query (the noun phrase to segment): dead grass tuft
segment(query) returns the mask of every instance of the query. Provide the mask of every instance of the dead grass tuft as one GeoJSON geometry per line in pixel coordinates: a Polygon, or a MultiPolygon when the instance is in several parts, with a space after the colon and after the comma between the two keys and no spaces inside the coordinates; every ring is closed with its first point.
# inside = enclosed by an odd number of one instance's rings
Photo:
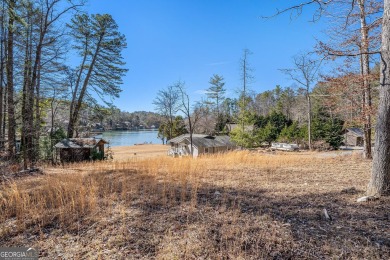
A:
{"type": "Polygon", "coordinates": [[[309,153],[289,153],[267,154],[243,151],[202,157],[197,159],[160,157],[135,158],[125,161],[79,164],[70,165],[60,168],[48,168],[44,175],[27,177],[4,183],[0,187],[0,244],[7,246],[35,246],[41,249],[41,256],[71,258],[104,258],[211,259],[350,258],[385,259],[390,257],[390,214],[390,199],[386,198],[364,204],[357,204],[355,199],[364,193],[370,170],[370,162],[358,159],[354,156],[320,156],[309,153]],[[322,213],[325,208],[333,220],[326,219],[322,213]]]}

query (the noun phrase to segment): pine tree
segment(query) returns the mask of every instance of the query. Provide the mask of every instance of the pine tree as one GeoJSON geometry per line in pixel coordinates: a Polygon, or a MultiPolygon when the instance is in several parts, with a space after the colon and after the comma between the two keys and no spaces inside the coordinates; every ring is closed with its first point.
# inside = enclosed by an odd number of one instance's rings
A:
{"type": "Polygon", "coordinates": [[[218,75],[219,74],[215,74],[214,76],[209,79],[210,86],[207,90],[207,97],[212,100],[213,100],[213,103],[212,103],[215,107],[217,123],[216,126],[216,131],[218,132],[222,130],[224,126],[222,121],[223,119],[220,112],[220,107],[221,103],[225,100],[224,94],[226,93],[226,89],[224,87],[225,83],[223,77],[218,75]]]}
{"type": "Polygon", "coordinates": [[[85,97],[91,88],[98,96],[102,98],[106,95],[114,97],[118,97],[121,91],[120,86],[122,83],[122,78],[128,70],[124,68],[124,62],[121,53],[126,46],[125,36],[118,31],[118,26],[110,14],[98,14],[90,16],[84,14],[82,15],[76,15],[71,21],[69,25],[73,37],[76,42],[74,47],[82,58],[82,60],[77,72],[77,76],[70,106],[70,118],[68,128],[68,137],[73,137],[79,117],[79,113],[85,97]]]}

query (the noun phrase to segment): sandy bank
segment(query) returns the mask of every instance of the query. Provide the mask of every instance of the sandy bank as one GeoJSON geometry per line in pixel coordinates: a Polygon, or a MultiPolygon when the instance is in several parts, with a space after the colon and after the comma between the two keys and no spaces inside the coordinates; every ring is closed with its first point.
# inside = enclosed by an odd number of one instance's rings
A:
{"type": "Polygon", "coordinates": [[[145,158],[158,156],[162,156],[166,155],[169,148],[170,147],[166,145],[152,144],[144,144],[144,145],[122,146],[111,147],[111,149],[113,153],[114,160],[126,160],[134,158],[145,158]]]}

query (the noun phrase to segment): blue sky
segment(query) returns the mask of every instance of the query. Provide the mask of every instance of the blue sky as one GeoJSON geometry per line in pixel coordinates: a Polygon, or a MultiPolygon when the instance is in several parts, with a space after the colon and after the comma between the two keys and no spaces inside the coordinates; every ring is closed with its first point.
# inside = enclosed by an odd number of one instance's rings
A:
{"type": "Polygon", "coordinates": [[[254,82],[250,85],[253,91],[260,92],[274,88],[276,85],[291,86],[293,82],[277,69],[291,67],[291,57],[299,52],[312,50],[316,38],[321,38],[321,31],[325,28],[323,22],[309,23],[313,11],[307,8],[299,18],[291,20],[289,14],[270,19],[262,19],[261,16],[269,15],[295,1],[269,0],[151,0],[91,0],[85,8],[88,13],[110,13],[118,24],[121,32],[126,35],[128,46],[123,54],[129,70],[124,80],[123,91],[120,98],[115,100],[114,104],[121,109],[129,112],[142,110],[154,111],[152,103],[158,91],[180,80],[186,83],[187,90],[194,101],[202,98],[201,90],[209,88],[208,82],[213,73],[224,76],[229,96],[236,97],[235,91],[240,87],[239,63],[244,47],[249,49],[254,53],[248,58],[253,70],[254,82]]]}

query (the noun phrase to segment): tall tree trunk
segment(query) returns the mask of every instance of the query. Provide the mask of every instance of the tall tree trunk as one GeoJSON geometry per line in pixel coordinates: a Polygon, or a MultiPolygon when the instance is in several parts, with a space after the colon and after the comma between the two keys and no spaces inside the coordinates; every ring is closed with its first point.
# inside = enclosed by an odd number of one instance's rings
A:
{"type": "Polygon", "coordinates": [[[364,123],[363,128],[364,134],[363,138],[364,144],[364,158],[370,159],[372,158],[371,145],[371,90],[369,81],[368,77],[370,73],[369,60],[369,50],[368,29],[366,19],[365,0],[359,0],[360,18],[361,45],[361,70],[363,81],[363,109],[364,123]]]}
{"type": "Polygon", "coordinates": [[[243,90],[244,106],[245,110],[246,108],[245,100],[246,94],[246,80],[247,74],[246,76],[247,71],[245,70],[247,70],[246,65],[246,53],[243,61],[243,90]]]}
{"type": "MultiPolygon", "coordinates": [[[[3,123],[1,127],[1,130],[3,134],[4,138],[5,138],[6,129],[7,113],[6,113],[8,106],[8,97],[7,90],[5,87],[4,91],[3,112],[2,116],[3,120],[2,119],[3,123]]],[[[5,56],[7,56],[6,54],[5,56]]]]}
{"type": "Polygon", "coordinates": [[[307,92],[307,103],[308,115],[307,113],[308,119],[308,140],[309,150],[312,150],[312,139],[311,128],[312,122],[311,109],[312,111],[311,104],[311,99],[310,94],[308,89],[307,92]]]}
{"type": "Polygon", "coordinates": [[[94,54],[90,65],[85,80],[84,78],[83,86],[80,92],[77,103],[75,105],[72,116],[71,116],[68,127],[68,136],[69,138],[73,137],[74,133],[74,127],[78,121],[80,109],[81,109],[82,102],[88,86],[91,75],[95,65],[98,54],[100,53],[101,43],[104,37],[104,33],[102,33],[97,43],[95,52],[94,54]]]}
{"type": "MultiPolygon", "coordinates": [[[[246,109],[246,76],[247,78],[246,72],[247,74],[246,67],[246,53],[244,53],[243,68],[243,101],[243,113],[245,113],[246,109]]],[[[244,116],[242,119],[241,125],[242,123],[242,131],[245,132],[245,127],[244,116]]]]}
{"type": "Polygon", "coordinates": [[[40,94],[41,74],[41,64],[39,63],[38,67],[37,78],[37,82],[35,90],[35,126],[34,147],[35,145],[34,154],[34,158],[35,160],[39,160],[40,154],[40,130],[41,122],[40,101],[40,94]]]}
{"type": "Polygon", "coordinates": [[[75,126],[76,122],[73,121],[73,115],[77,99],[77,93],[80,85],[81,79],[82,74],[84,69],[88,54],[88,47],[89,49],[88,42],[88,38],[85,39],[85,43],[84,56],[77,77],[75,85],[75,89],[74,89],[70,106],[69,120],[67,132],[67,136],[68,138],[72,138],[74,134],[75,126]]]}
{"type": "Polygon", "coordinates": [[[378,112],[377,124],[375,130],[375,141],[373,161],[371,179],[368,186],[367,194],[375,196],[387,194],[390,194],[390,0],[384,0],[384,6],[382,26],[382,36],[380,78],[380,87],[379,85],[380,98],[378,112]]]}
{"type": "MultiPolygon", "coordinates": [[[[7,107],[8,101],[7,103],[8,98],[6,81],[7,79],[6,69],[7,53],[7,40],[6,36],[5,36],[3,40],[4,44],[4,64],[4,76],[2,84],[4,84],[3,105],[2,109],[3,113],[1,114],[2,120],[2,124],[0,127],[1,128],[0,130],[4,139],[4,142],[6,139],[7,113],[8,105],[7,107]]],[[[2,35],[6,35],[6,29],[4,27],[4,34],[2,35]]],[[[5,142],[4,143],[5,146],[5,142]]]]}
{"type": "Polygon", "coordinates": [[[32,104],[29,103],[29,94],[28,89],[31,83],[31,77],[32,45],[32,25],[30,19],[31,14],[28,11],[27,23],[28,25],[26,29],[25,36],[25,54],[24,63],[23,80],[22,103],[22,122],[21,141],[21,145],[23,160],[23,165],[24,169],[27,169],[30,158],[29,154],[33,152],[32,150],[32,145],[30,145],[29,134],[31,130],[29,124],[28,117],[31,116],[32,104]]]}
{"type": "Polygon", "coordinates": [[[27,86],[27,104],[29,108],[27,111],[26,118],[25,117],[27,127],[26,138],[26,146],[28,150],[28,155],[29,161],[32,168],[34,166],[37,160],[37,149],[38,149],[37,145],[34,141],[36,134],[34,122],[34,102],[36,98],[35,91],[37,87],[38,77],[38,67],[40,63],[41,54],[42,50],[43,36],[41,32],[40,39],[35,52],[35,58],[34,65],[31,72],[31,80],[27,86]]]}
{"type": "Polygon", "coordinates": [[[169,136],[168,140],[172,139],[173,137],[173,112],[171,108],[169,110],[169,116],[168,120],[169,128],[169,136]]]}
{"type": "Polygon", "coordinates": [[[189,112],[187,116],[188,116],[189,127],[190,141],[190,152],[192,158],[193,156],[193,128],[191,118],[191,116],[189,112]]]}
{"type": "Polygon", "coordinates": [[[14,158],[16,153],[15,148],[15,138],[16,130],[15,132],[16,124],[15,116],[14,97],[14,89],[13,66],[14,61],[13,56],[14,36],[14,32],[15,10],[15,4],[16,0],[9,0],[9,6],[8,13],[9,17],[8,26],[7,52],[7,62],[6,66],[7,74],[7,80],[8,116],[8,150],[10,158],[14,158]]]}
{"type": "MultiPolygon", "coordinates": [[[[36,139],[37,133],[36,124],[34,124],[34,101],[39,102],[39,97],[36,96],[36,92],[39,87],[40,68],[41,62],[42,52],[44,40],[47,33],[50,25],[54,20],[49,21],[49,17],[54,6],[54,1],[47,6],[47,8],[40,21],[40,26],[39,39],[35,49],[35,57],[31,72],[31,79],[29,82],[27,89],[27,103],[30,108],[27,112],[26,118],[27,124],[28,130],[27,128],[26,138],[27,142],[26,145],[29,151],[28,155],[31,167],[34,167],[37,160],[38,160],[39,148],[39,144],[36,139]]],[[[39,116],[35,119],[39,121],[39,116]]],[[[39,114],[39,109],[37,108],[39,114]]]]}
{"type": "Polygon", "coordinates": [[[28,33],[26,36],[25,56],[24,67],[23,78],[24,78],[22,94],[22,122],[21,141],[21,145],[23,160],[23,165],[24,169],[28,169],[28,158],[27,153],[28,155],[27,146],[27,141],[26,137],[28,130],[26,122],[27,110],[32,108],[28,108],[27,99],[27,89],[29,78],[29,61],[30,63],[29,56],[29,49],[28,44],[29,46],[28,33]]]}
{"type": "MultiPolygon", "coordinates": [[[[4,14],[1,19],[1,36],[2,36],[0,40],[0,151],[3,150],[4,146],[4,138],[5,138],[3,130],[2,132],[3,120],[3,102],[5,94],[4,87],[5,87],[3,83],[4,83],[5,68],[4,65],[4,47],[5,49],[4,41],[5,43],[4,36],[5,35],[4,28],[4,14]]],[[[3,11],[4,9],[4,0],[3,2],[3,11]]]]}
{"type": "Polygon", "coordinates": [[[55,144],[55,140],[54,140],[53,136],[56,131],[55,126],[56,126],[55,121],[59,104],[58,104],[56,100],[57,95],[57,91],[54,87],[53,91],[53,95],[51,99],[50,106],[50,130],[49,136],[50,140],[50,143],[51,159],[54,164],[55,157],[54,156],[54,151],[52,150],[55,144]]]}

